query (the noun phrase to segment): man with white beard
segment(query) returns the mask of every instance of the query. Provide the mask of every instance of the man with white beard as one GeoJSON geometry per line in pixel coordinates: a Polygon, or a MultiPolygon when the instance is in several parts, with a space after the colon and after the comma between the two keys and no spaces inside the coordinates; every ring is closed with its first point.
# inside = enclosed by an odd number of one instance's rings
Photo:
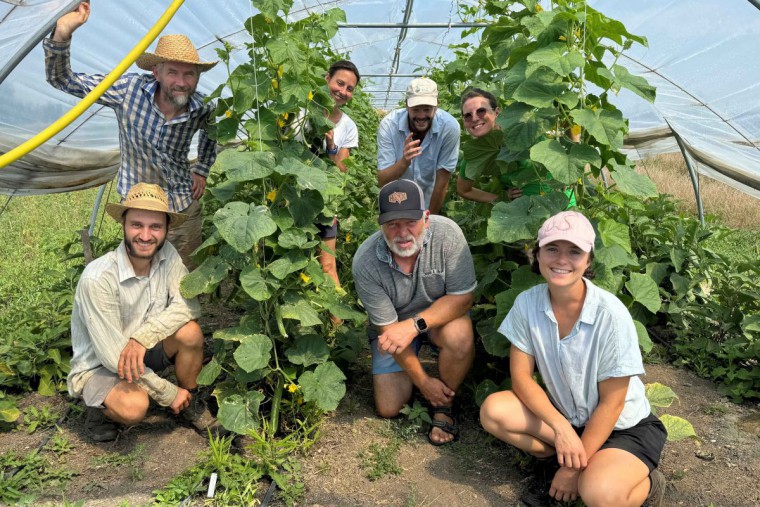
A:
{"type": "Polygon", "coordinates": [[[468,313],[473,303],[473,292],[477,284],[473,262],[466,239],[457,224],[447,218],[431,214],[425,208],[423,192],[415,182],[402,179],[387,183],[379,193],[379,223],[382,229],[369,237],[359,248],[353,260],[352,268],[356,289],[371,322],[369,335],[372,351],[373,385],[376,410],[381,417],[395,417],[410,399],[415,385],[433,408],[433,422],[428,438],[432,445],[442,445],[457,440],[459,432],[456,418],[452,409],[456,392],[470,368],[474,356],[472,323],[468,313]],[[416,355],[425,341],[438,349],[438,378],[428,375],[416,355]]]}
{"type": "MultiPolygon", "coordinates": [[[[124,74],[99,98],[98,103],[113,109],[118,120],[121,158],[118,174],[117,190],[123,199],[135,183],[151,183],[160,185],[167,194],[171,211],[183,213],[188,219],[182,226],[170,229],[168,239],[179,252],[185,265],[190,266],[189,256],[201,243],[201,207],[198,201],[204,193],[207,175],[216,157],[216,142],[208,138],[205,131],[216,106],[212,103],[204,104],[204,96],[196,91],[200,73],[210,69],[219,62],[201,62],[191,41],[185,35],[166,35],[160,38],[154,53],[146,52],[137,59],[136,65],[151,74],[124,74]],[[187,159],[193,136],[199,129],[198,158],[191,166],[187,159]]],[[[73,32],[88,21],[90,13],[90,2],[81,2],[76,9],[59,18],[51,37],[44,41],[47,81],[56,88],[82,98],[103,81],[106,75],[75,73],[70,69],[70,47],[73,32]]]]}

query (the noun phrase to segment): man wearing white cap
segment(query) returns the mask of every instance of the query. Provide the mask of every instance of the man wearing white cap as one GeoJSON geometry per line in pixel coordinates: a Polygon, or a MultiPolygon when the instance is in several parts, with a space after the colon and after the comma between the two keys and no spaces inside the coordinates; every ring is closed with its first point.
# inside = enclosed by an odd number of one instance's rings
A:
{"type": "MultiPolygon", "coordinates": [[[[97,103],[114,109],[119,124],[121,161],[118,176],[117,190],[123,199],[134,184],[141,182],[159,184],[167,193],[171,210],[184,213],[188,218],[184,225],[172,230],[168,239],[177,248],[185,264],[189,265],[189,254],[201,244],[201,207],[198,201],[204,193],[207,176],[216,156],[216,143],[207,136],[205,130],[213,116],[214,104],[204,104],[202,94],[195,92],[200,73],[213,67],[218,62],[202,62],[189,39],[183,35],[165,35],[159,40],[155,53],[144,53],[136,62],[137,66],[153,74],[125,74],[102,95],[97,103]],[[200,130],[197,161],[190,165],[188,155],[192,138],[200,130]]],[[[72,33],[86,22],[90,13],[90,2],[81,2],[77,9],[59,18],[51,37],[44,41],[47,81],[56,88],[78,97],[84,97],[106,77],[102,74],[91,75],[71,72],[70,63],[70,47],[72,33]]]]}
{"type": "Polygon", "coordinates": [[[460,128],[456,119],[448,113],[438,109],[438,92],[436,83],[428,78],[423,77],[412,80],[406,90],[406,107],[392,111],[383,119],[379,127],[377,139],[378,149],[378,181],[380,186],[401,178],[414,181],[422,188],[427,209],[434,214],[439,214],[443,203],[452,171],[456,169],[459,151],[460,128]]]}
{"type": "Polygon", "coordinates": [[[180,281],[188,272],[174,247],[165,241],[169,228],[182,225],[186,216],[169,211],[166,193],[158,185],[139,183],[132,187],[122,204],[109,203],[106,208],[108,214],[123,225],[124,239],[118,248],[91,262],[82,273],[76,290],[71,319],[73,356],[67,382],[69,394],[82,399],[87,407],[85,433],[95,441],[110,441],[118,436],[117,423],[135,425],[145,417],[149,406],[149,398],[166,407],[199,430],[216,429],[216,422],[197,393],[197,377],[202,367],[204,336],[196,320],[201,313],[197,299],[185,299],[179,292],[180,281]],[[160,372],[173,364],[178,386],[159,376],[160,372]]]}

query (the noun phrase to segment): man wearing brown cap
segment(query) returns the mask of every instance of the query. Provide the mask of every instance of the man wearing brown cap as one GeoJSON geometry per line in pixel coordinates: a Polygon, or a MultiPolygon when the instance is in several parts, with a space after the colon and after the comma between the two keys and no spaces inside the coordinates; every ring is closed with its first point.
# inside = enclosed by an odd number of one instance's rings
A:
{"type": "MultiPolygon", "coordinates": [[[[214,104],[203,104],[203,96],[196,89],[200,73],[213,67],[218,62],[202,62],[189,39],[183,35],[165,35],[159,40],[155,53],[144,53],[136,62],[137,66],[153,74],[125,74],[102,95],[97,103],[114,109],[119,124],[121,161],[118,176],[117,190],[123,199],[134,184],[142,182],[159,184],[168,194],[170,209],[187,215],[188,219],[183,226],[172,229],[168,240],[178,249],[185,264],[189,266],[189,254],[201,244],[201,207],[198,201],[205,190],[206,178],[216,156],[216,143],[207,137],[205,129],[213,116],[214,104]],[[197,161],[190,165],[188,155],[192,138],[200,130],[197,161]]],[[[56,88],[78,97],[84,97],[104,79],[104,74],[91,75],[71,72],[70,63],[70,47],[72,33],[86,22],[90,13],[90,2],[81,2],[76,10],[60,17],[51,37],[44,41],[47,81],[56,88]]]]}
{"type": "Polygon", "coordinates": [[[166,239],[168,228],[182,225],[186,216],[170,211],[165,193],[158,185],[139,183],[132,187],[121,204],[108,203],[106,211],[123,226],[124,239],[117,249],[104,255],[87,265],[77,286],[71,320],[73,355],[67,383],[70,396],[83,399],[87,409],[85,432],[95,441],[111,441],[118,436],[118,424],[135,425],[145,417],[151,398],[199,430],[216,429],[216,423],[204,403],[197,395],[197,378],[202,366],[204,337],[196,320],[201,313],[196,299],[184,299],[179,290],[180,281],[188,272],[176,250],[166,239]],[[173,364],[179,386],[157,375],[173,364]]]}
{"type": "Polygon", "coordinates": [[[438,92],[436,83],[427,77],[412,79],[406,90],[406,107],[392,111],[384,117],[378,129],[377,139],[378,181],[381,186],[398,179],[402,178],[414,181],[421,187],[425,200],[426,207],[432,214],[439,214],[444,201],[451,173],[456,168],[459,153],[460,131],[459,123],[451,114],[437,108],[438,102],[438,92]]]}
{"type": "Polygon", "coordinates": [[[371,323],[369,335],[371,345],[374,396],[377,413],[383,417],[395,417],[411,397],[413,385],[417,387],[433,408],[433,422],[428,438],[433,445],[444,445],[457,439],[459,431],[453,409],[455,395],[471,366],[474,352],[472,323],[468,313],[473,301],[473,292],[477,284],[473,262],[466,239],[457,224],[447,218],[430,214],[425,208],[423,194],[419,186],[410,180],[400,179],[387,184],[380,191],[379,202],[381,230],[369,237],[357,250],[352,265],[355,287],[371,323]],[[426,373],[417,356],[423,342],[429,342],[438,349],[438,378],[426,373]]]}

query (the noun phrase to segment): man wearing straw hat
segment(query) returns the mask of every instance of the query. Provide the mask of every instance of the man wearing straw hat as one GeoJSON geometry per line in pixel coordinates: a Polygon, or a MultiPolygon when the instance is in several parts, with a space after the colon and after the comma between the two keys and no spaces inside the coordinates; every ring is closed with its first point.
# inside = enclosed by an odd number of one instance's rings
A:
{"type": "Polygon", "coordinates": [[[119,247],[88,264],[77,285],[71,320],[73,356],[67,382],[70,395],[83,399],[87,409],[85,431],[94,441],[110,441],[118,436],[118,424],[137,425],[146,415],[151,398],[199,430],[216,429],[216,422],[197,393],[197,377],[202,367],[204,337],[196,320],[201,313],[197,300],[184,298],[179,291],[180,281],[188,272],[176,250],[166,239],[168,229],[183,224],[186,216],[169,211],[166,193],[156,184],[137,183],[133,186],[121,204],[109,203],[106,208],[108,214],[123,225],[124,238],[119,247]],[[172,364],[179,386],[157,375],[172,364]]]}
{"type": "MultiPolygon", "coordinates": [[[[198,201],[205,190],[206,178],[216,156],[216,143],[206,135],[205,128],[213,117],[214,105],[203,103],[203,95],[195,91],[200,73],[213,67],[218,62],[202,62],[190,40],[185,35],[166,35],[160,38],[154,53],[146,52],[137,59],[136,65],[152,74],[125,74],[114,83],[97,102],[114,110],[118,119],[121,158],[117,187],[119,194],[124,198],[132,186],[138,182],[157,183],[168,193],[170,210],[184,213],[188,218],[184,226],[173,228],[168,239],[177,249],[186,265],[190,263],[189,256],[201,243],[201,207],[198,201]],[[198,159],[190,166],[188,155],[193,136],[199,130],[198,159]]],[[[70,47],[72,33],[87,21],[90,13],[89,2],[81,2],[77,9],[59,18],[51,37],[44,41],[47,81],[56,88],[78,97],[84,97],[104,79],[105,75],[74,73],[70,67],[70,47]]]]}

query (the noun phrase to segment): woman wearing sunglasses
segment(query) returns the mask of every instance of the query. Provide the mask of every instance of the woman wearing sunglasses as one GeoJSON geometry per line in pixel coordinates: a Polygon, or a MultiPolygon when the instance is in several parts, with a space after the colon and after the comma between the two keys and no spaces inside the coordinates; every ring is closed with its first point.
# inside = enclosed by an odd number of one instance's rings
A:
{"type": "MultiPolygon", "coordinates": [[[[477,88],[472,88],[463,95],[461,101],[461,110],[464,127],[470,135],[476,138],[485,136],[495,128],[500,128],[496,123],[499,111],[496,97],[490,92],[477,88]]],[[[499,195],[475,187],[472,180],[468,179],[465,174],[467,162],[465,158],[460,164],[457,185],[457,191],[460,196],[469,200],[486,203],[495,201],[499,195]]],[[[536,181],[521,187],[514,187],[506,174],[501,174],[499,178],[500,184],[509,200],[513,200],[523,195],[542,195],[552,191],[551,187],[540,181],[536,181]]],[[[518,162],[520,171],[535,170],[533,164],[529,159],[518,162]]],[[[568,208],[576,206],[573,190],[564,191],[570,200],[568,208]]],[[[551,175],[547,173],[547,179],[551,179],[551,175]]]]}

